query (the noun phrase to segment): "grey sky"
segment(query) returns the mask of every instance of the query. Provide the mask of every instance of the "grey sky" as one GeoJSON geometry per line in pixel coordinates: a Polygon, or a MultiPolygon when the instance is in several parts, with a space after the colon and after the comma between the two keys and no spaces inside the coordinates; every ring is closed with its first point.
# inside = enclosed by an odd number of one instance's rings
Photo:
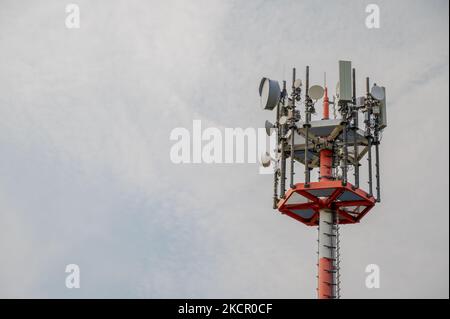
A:
{"type": "Polygon", "coordinates": [[[175,165],[169,161],[170,131],[177,126],[191,128],[193,119],[201,119],[204,127],[259,127],[272,115],[259,109],[257,87],[261,76],[290,79],[290,68],[295,65],[303,78],[304,66],[310,64],[313,83],[322,83],[323,71],[333,92],[338,59],[351,59],[358,72],[358,92],[363,92],[362,81],[366,75],[388,88],[389,126],[384,134],[382,148],[383,201],[358,225],[342,227],[342,297],[347,298],[449,298],[448,159],[448,83],[448,1],[436,1],[75,1],[81,8],[81,28],[73,31],[64,27],[66,1],[0,1],[0,297],[123,297],[127,298],[196,297],[314,298],[316,285],[316,231],[271,210],[272,177],[258,174],[257,165],[175,165]],[[381,267],[381,289],[368,290],[364,284],[366,265],[373,262],[381,267]],[[69,290],[64,286],[66,264],[75,263],[81,267],[81,288],[69,290]],[[381,29],[370,30],[365,27],[365,6],[372,2],[381,8],[381,29]]]}

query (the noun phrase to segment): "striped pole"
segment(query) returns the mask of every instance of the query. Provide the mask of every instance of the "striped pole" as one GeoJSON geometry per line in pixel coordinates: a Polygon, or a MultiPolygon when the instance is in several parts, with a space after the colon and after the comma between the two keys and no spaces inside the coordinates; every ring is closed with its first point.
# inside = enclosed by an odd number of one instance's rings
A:
{"type": "MultiPolygon", "coordinates": [[[[335,219],[334,212],[329,209],[322,209],[319,213],[318,250],[318,299],[332,299],[337,298],[337,256],[336,252],[337,246],[337,228],[335,224],[335,219]]],[[[332,151],[330,150],[324,149],[320,151],[320,181],[329,180],[332,178],[332,151]]]]}

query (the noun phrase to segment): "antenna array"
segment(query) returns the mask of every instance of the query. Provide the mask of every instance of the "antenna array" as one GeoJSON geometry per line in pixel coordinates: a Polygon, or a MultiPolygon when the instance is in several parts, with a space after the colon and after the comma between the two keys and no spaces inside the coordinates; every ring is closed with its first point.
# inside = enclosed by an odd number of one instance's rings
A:
{"type": "Polygon", "coordinates": [[[265,127],[268,135],[277,132],[277,147],[274,159],[267,153],[262,156],[261,161],[264,167],[275,161],[274,180],[273,208],[307,225],[318,226],[319,232],[319,275],[318,292],[319,298],[339,298],[339,225],[357,223],[381,199],[380,164],[380,134],[387,127],[386,106],[386,92],[384,87],[374,84],[370,89],[370,80],[366,78],[366,95],[356,97],[356,72],[349,61],[339,61],[339,80],[332,102],[328,98],[328,89],[326,85],[326,73],[324,73],[324,87],[317,85],[310,86],[310,67],[306,66],[304,86],[302,80],[297,78],[296,69],[292,69],[292,79],[291,92],[288,93],[286,80],[281,87],[277,81],[266,78],[261,79],[259,90],[261,98],[261,107],[266,110],[275,110],[275,123],[266,121],[265,127]],[[360,174],[361,160],[367,155],[368,192],[360,189],[360,174]],[[300,163],[304,166],[303,181],[295,182],[295,162],[300,163]],[[323,99],[323,115],[321,120],[315,120],[317,101],[323,99]],[[319,177],[317,181],[310,180],[314,169],[319,169],[319,177]],[[329,104],[333,105],[334,119],[329,119],[329,104]],[[375,169],[375,196],[373,192],[373,165],[375,169]],[[348,171],[353,169],[353,180],[349,182],[348,171]],[[286,190],[286,182],[288,172],[290,189],[286,190]],[[359,124],[360,116],[364,119],[362,128],[359,124]],[[372,154],[375,147],[375,160],[372,154]],[[287,160],[290,164],[287,172],[287,160]]]}

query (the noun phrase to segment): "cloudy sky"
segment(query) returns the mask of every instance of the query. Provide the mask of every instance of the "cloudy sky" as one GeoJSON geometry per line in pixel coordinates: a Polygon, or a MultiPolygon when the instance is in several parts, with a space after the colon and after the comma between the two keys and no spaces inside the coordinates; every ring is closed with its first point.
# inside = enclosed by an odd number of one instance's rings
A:
{"type": "Polygon", "coordinates": [[[302,78],[305,66],[310,64],[312,83],[321,83],[324,70],[333,92],[339,59],[349,59],[357,69],[358,91],[362,93],[365,75],[388,88],[389,126],[384,133],[381,149],[383,200],[360,224],[341,227],[342,279],[342,298],[449,298],[448,155],[449,78],[448,1],[374,1],[380,8],[380,29],[365,28],[367,1],[196,1],[78,0],[82,22],[79,29],[67,29],[65,8],[69,1],[53,0],[34,1],[0,0],[0,297],[119,298],[253,298],[316,298],[316,231],[271,210],[272,176],[258,174],[258,164],[173,164],[170,160],[170,131],[178,126],[192,130],[192,121],[199,118],[205,127],[259,127],[274,114],[260,111],[257,89],[261,76],[290,80],[290,67],[297,67],[302,78]],[[65,265],[78,264],[81,271],[81,289],[66,289],[65,265]],[[381,268],[381,288],[365,288],[365,266],[375,263],[381,268]]]}

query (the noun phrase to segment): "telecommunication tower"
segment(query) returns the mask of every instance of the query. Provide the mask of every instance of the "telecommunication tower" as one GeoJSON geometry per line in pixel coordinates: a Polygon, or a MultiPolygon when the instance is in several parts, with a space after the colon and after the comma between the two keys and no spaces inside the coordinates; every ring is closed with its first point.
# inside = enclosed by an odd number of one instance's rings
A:
{"type": "Polygon", "coordinates": [[[365,82],[365,95],[356,97],[356,72],[349,61],[339,61],[339,80],[332,102],[328,97],[328,88],[317,85],[310,86],[309,79],[310,66],[306,66],[305,85],[296,77],[296,68],[293,69],[291,93],[287,92],[287,82],[283,81],[282,88],[277,81],[267,78],[262,78],[259,88],[262,109],[276,112],[276,123],[266,121],[265,126],[268,136],[276,132],[277,142],[274,157],[267,152],[261,156],[261,164],[268,168],[273,162],[274,172],[274,181],[273,208],[309,226],[318,226],[318,299],[340,298],[340,285],[339,226],[343,224],[356,224],[380,201],[380,160],[379,151],[382,131],[387,125],[385,88],[374,84],[371,88],[368,76],[365,82]],[[360,168],[362,158],[367,158],[367,192],[360,187],[360,168]],[[304,181],[296,183],[294,178],[296,161],[304,166],[304,181]],[[316,104],[321,98],[323,102],[322,120],[313,120],[312,114],[316,114],[316,104]],[[315,168],[320,173],[316,182],[310,178],[315,168]],[[350,169],[354,172],[351,184],[348,177],[350,169]],[[330,104],[333,108],[333,119],[330,118],[330,104]],[[290,187],[286,191],[286,182],[288,178],[290,187]],[[289,162],[289,176],[287,176],[287,166],[289,162]],[[375,181],[372,178],[375,169],[375,181]],[[375,194],[372,189],[375,182],[375,194]]]}

